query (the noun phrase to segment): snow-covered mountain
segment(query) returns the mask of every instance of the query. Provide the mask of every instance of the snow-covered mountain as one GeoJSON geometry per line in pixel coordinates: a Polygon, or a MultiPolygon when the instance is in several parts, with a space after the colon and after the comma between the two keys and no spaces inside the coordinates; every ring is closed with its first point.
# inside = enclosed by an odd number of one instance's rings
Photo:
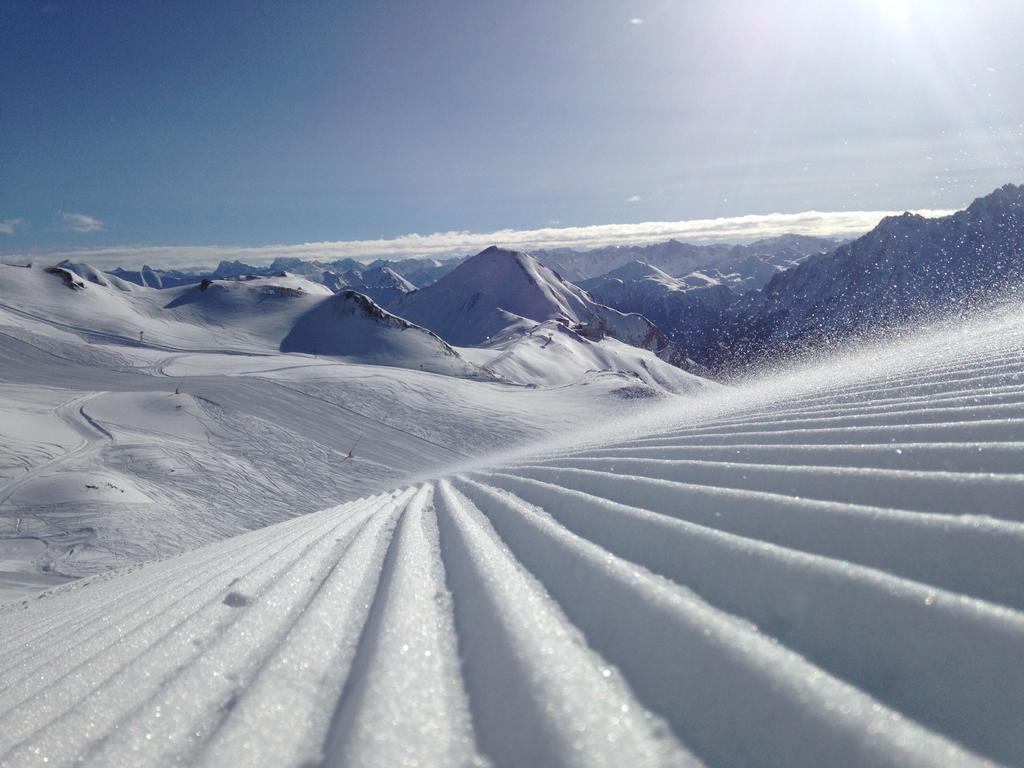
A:
{"type": "Polygon", "coordinates": [[[223,267],[230,273],[250,275],[271,276],[285,274],[301,276],[313,282],[322,284],[336,292],[348,289],[354,290],[369,296],[380,304],[393,300],[402,294],[414,291],[417,287],[385,262],[367,266],[353,259],[344,259],[327,262],[303,260],[295,257],[274,259],[269,267],[257,268],[235,262],[226,267],[224,262],[213,275],[213,278],[232,276],[218,274],[223,267]]]}
{"type": "MultiPolygon", "coordinates": [[[[333,290],[339,291],[347,288],[371,297],[378,304],[387,305],[397,301],[400,297],[417,289],[414,284],[388,266],[376,266],[348,270],[338,275],[339,281],[335,284],[327,286],[333,290]]],[[[324,283],[328,284],[325,278],[324,283]]]]}
{"type": "Polygon", "coordinates": [[[398,260],[387,260],[379,259],[372,262],[367,266],[371,269],[380,267],[390,269],[399,274],[419,289],[432,284],[445,275],[452,271],[466,259],[462,257],[452,257],[441,260],[432,258],[409,258],[398,260]]]}
{"type": "Polygon", "coordinates": [[[382,302],[387,296],[374,296],[367,289],[389,286],[396,287],[405,292],[411,288],[424,287],[455,268],[463,259],[457,258],[442,260],[426,258],[411,258],[400,260],[376,260],[367,265],[350,258],[327,261],[294,257],[278,257],[268,266],[256,266],[238,260],[222,261],[213,269],[157,269],[147,265],[138,270],[119,267],[109,271],[111,275],[135,284],[155,288],[167,288],[199,282],[204,279],[225,279],[246,276],[276,277],[285,272],[324,284],[336,291],[348,288],[358,290],[382,302]],[[359,277],[368,273],[369,277],[359,277]]]}
{"type": "Polygon", "coordinates": [[[638,261],[634,261],[599,277],[584,281],[580,284],[598,301],[623,312],[641,313],[648,318],[674,342],[684,349],[703,349],[713,343],[729,307],[739,296],[720,279],[704,271],[693,272],[681,278],[675,278],[654,266],[638,261]]]}
{"type": "Polygon", "coordinates": [[[699,245],[672,240],[648,245],[628,246],[611,246],[582,251],[568,249],[544,250],[533,253],[539,260],[567,279],[578,282],[605,274],[636,261],[652,265],[677,278],[699,270],[716,269],[724,276],[730,276],[734,287],[745,290],[755,287],[758,280],[766,280],[776,271],[790,267],[810,256],[834,249],[839,244],[831,239],[788,234],[740,245],[722,244],[699,245]]]}
{"type": "Polygon", "coordinates": [[[491,338],[514,327],[526,328],[552,318],[567,324],[580,325],[590,319],[589,307],[592,303],[581,290],[559,278],[527,254],[491,247],[471,258],[433,285],[403,298],[391,306],[395,311],[413,321],[430,328],[452,343],[465,346],[484,344],[491,338]]]}
{"type": "Polygon", "coordinates": [[[569,327],[582,337],[595,341],[608,337],[653,352],[670,364],[685,367],[689,364],[683,351],[669,341],[657,327],[641,315],[623,313],[596,302],[587,292],[567,281],[529,255],[492,246],[469,259],[436,283],[402,298],[390,307],[396,313],[434,331],[451,343],[460,346],[486,346],[494,339],[505,341],[511,332],[526,333],[540,322],[553,321],[569,327]]]}
{"type": "Polygon", "coordinates": [[[832,240],[797,235],[785,235],[745,245],[730,246],[720,245],[700,246],[673,241],[647,246],[616,247],[583,252],[567,251],[541,253],[540,258],[576,274],[591,274],[610,264],[619,264],[608,272],[577,281],[598,301],[622,312],[643,314],[701,365],[716,360],[718,344],[731,315],[733,305],[742,294],[759,289],[776,275],[800,263],[814,254],[820,254],[837,245],[832,240]]]}
{"type": "Polygon", "coordinates": [[[453,349],[434,334],[383,310],[367,296],[346,288],[336,294],[325,286],[298,276],[275,277],[229,280],[209,280],[184,290],[165,307],[180,316],[187,312],[192,320],[261,338],[269,345],[282,351],[331,356],[357,362],[418,369],[458,376],[488,376],[485,372],[465,360],[453,349]]]}
{"type": "MultiPolygon", "coordinates": [[[[452,319],[470,331],[489,321],[495,332],[476,344],[455,349],[433,331],[386,310],[364,294],[343,287],[338,295],[321,283],[288,273],[270,277],[244,276],[158,290],[119,280],[87,265],[66,264],[49,269],[6,267],[0,273],[0,291],[9,290],[12,307],[93,339],[192,351],[222,349],[246,353],[295,352],[369,364],[388,365],[459,376],[490,377],[496,372],[512,383],[535,386],[559,385],[602,374],[621,377],[620,390],[636,387],[650,395],[699,389],[707,382],[681,369],[702,373],[645,318],[595,304],[583,290],[564,282],[524,255],[516,255],[509,263],[536,269],[533,286],[548,282],[526,300],[534,304],[509,304],[538,318],[513,315],[493,305],[452,319]],[[572,333],[558,334],[558,342],[531,350],[532,340],[516,345],[516,334],[526,336],[547,318],[571,327],[572,333]],[[527,364],[512,363],[516,358],[529,358],[527,364]]],[[[418,297],[426,291],[411,292],[411,286],[385,266],[347,273],[352,280],[375,280],[377,290],[402,300],[418,297]]],[[[538,329],[536,339],[552,335],[544,329],[538,329]]],[[[495,285],[509,285],[494,273],[495,285]]]]}
{"type": "Polygon", "coordinates": [[[106,273],[137,285],[154,288],[169,288],[194,283],[204,278],[209,278],[211,274],[203,271],[199,272],[188,270],[153,268],[147,264],[137,270],[118,267],[106,273]]]}
{"type": "Polygon", "coordinates": [[[638,308],[623,311],[642,312],[648,316],[659,313],[657,304],[667,298],[680,299],[685,296],[701,296],[706,301],[723,306],[738,296],[713,273],[697,271],[678,278],[672,277],[658,268],[643,262],[635,261],[604,275],[581,282],[580,286],[600,301],[621,310],[623,305],[630,305],[638,308]]]}
{"type": "MultiPolygon", "coordinates": [[[[748,293],[730,311],[728,326],[710,354],[733,366],[748,367],[769,356],[846,337],[853,333],[889,328],[926,315],[965,309],[970,304],[999,298],[1005,291],[1024,285],[1024,186],[1006,185],[951,216],[931,220],[910,213],[886,218],[870,233],[833,251],[812,258],[773,277],[762,291],[748,293]]],[[[706,350],[696,350],[699,357],[707,359],[706,350]]]]}
{"type": "Polygon", "coordinates": [[[280,345],[281,351],[336,356],[350,361],[404,367],[460,376],[489,376],[484,371],[468,362],[434,333],[401,319],[382,309],[367,296],[348,289],[319,302],[300,315],[280,345]]]}
{"type": "Polygon", "coordinates": [[[64,262],[51,268],[0,267],[2,304],[22,314],[57,324],[88,339],[123,344],[144,344],[168,349],[221,350],[266,353],[280,350],[322,355],[373,364],[407,367],[460,376],[488,376],[432,333],[390,315],[368,298],[347,289],[336,295],[322,284],[292,275],[215,280],[207,279],[198,284],[160,290],[139,286],[106,274],[89,265],[64,262]]]}

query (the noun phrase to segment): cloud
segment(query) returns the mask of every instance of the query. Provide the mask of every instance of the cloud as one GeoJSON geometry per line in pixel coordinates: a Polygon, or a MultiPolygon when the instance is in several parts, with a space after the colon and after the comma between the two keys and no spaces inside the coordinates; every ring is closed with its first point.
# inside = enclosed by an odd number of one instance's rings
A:
{"type": "Polygon", "coordinates": [[[104,222],[92,216],[82,213],[75,213],[60,211],[55,218],[55,224],[60,229],[77,233],[90,233],[103,231],[106,228],[104,222]]]}
{"type": "Polygon", "coordinates": [[[639,17],[634,17],[629,20],[629,24],[636,26],[644,24],[644,19],[639,17]]]}
{"type": "Polygon", "coordinates": [[[635,194],[625,199],[625,202],[630,203],[635,203],[641,201],[641,197],[635,194]]]}
{"type": "MultiPolygon", "coordinates": [[[[673,238],[697,243],[720,242],[747,242],[788,233],[843,238],[857,236],[871,229],[884,217],[894,213],[885,211],[807,212],[792,214],[779,213],[712,219],[611,224],[576,227],[551,227],[529,230],[501,230],[485,233],[454,231],[429,234],[410,234],[388,239],[338,241],[256,246],[203,245],[197,246],[115,246],[10,254],[8,258],[60,261],[64,258],[89,262],[101,267],[138,267],[144,264],[165,267],[188,267],[213,266],[221,260],[240,260],[255,265],[266,264],[278,257],[295,257],[327,261],[348,257],[368,262],[376,258],[400,259],[421,256],[441,257],[470,254],[494,244],[521,250],[564,248],[584,249],[612,245],[625,245],[663,241],[673,238]]],[[[932,217],[953,213],[945,210],[919,210],[920,215],[932,217]]]]}
{"type": "Polygon", "coordinates": [[[25,224],[25,219],[14,218],[12,219],[8,219],[0,220],[0,234],[7,235],[12,235],[25,224]]]}

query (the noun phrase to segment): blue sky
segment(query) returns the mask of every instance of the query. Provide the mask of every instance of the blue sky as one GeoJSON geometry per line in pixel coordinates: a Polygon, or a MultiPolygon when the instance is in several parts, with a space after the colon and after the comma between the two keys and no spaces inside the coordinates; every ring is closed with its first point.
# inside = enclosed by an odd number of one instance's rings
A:
{"type": "Polygon", "coordinates": [[[1024,71],[1018,47],[1024,30],[1024,4],[1016,0],[783,0],[762,2],[639,0],[352,2],[3,0],[0,11],[0,254],[85,248],[120,259],[125,246],[152,246],[154,258],[176,261],[175,246],[232,246],[401,240],[410,233],[490,232],[621,225],[804,211],[843,212],[957,208],[1006,181],[1024,182],[1024,71]]]}

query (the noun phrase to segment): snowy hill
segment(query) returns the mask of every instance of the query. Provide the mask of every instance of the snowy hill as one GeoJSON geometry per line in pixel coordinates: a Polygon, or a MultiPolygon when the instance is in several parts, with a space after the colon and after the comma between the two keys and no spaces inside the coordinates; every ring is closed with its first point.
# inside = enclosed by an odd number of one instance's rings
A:
{"type": "Polygon", "coordinates": [[[279,350],[283,341],[302,318],[334,295],[327,287],[300,276],[286,275],[276,277],[246,277],[222,280],[204,280],[201,284],[159,292],[162,298],[169,299],[163,311],[183,324],[212,329],[217,339],[217,346],[266,352],[279,350]]]}
{"type": "Polygon", "coordinates": [[[480,376],[485,374],[433,334],[389,315],[369,300],[350,291],[336,296],[324,285],[293,275],[203,281],[199,284],[160,290],[135,285],[104,273],[88,265],[64,263],[49,269],[0,266],[0,308],[80,335],[86,340],[125,345],[157,347],[169,351],[270,353],[284,351],[337,356],[364,363],[414,368],[452,375],[480,376]]]}
{"type": "Polygon", "coordinates": [[[1016,305],[1003,314],[926,330],[916,337],[672,404],[644,419],[509,458],[456,467],[421,483],[360,499],[175,557],[75,583],[0,611],[0,765],[365,765],[726,766],[847,767],[1024,765],[1024,388],[1024,316],[1016,305]]]}
{"type": "Polygon", "coordinates": [[[451,375],[487,377],[487,373],[464,360],[455,350],[433,333],[393,315],[380,308],[367,296],[352,290],[345,290],[324,301],[318,303],[300,316],[280,344],[281,351],[337,356],[355,362],[413,368],[451,375]]]}
{"type": "Polygon", "coordinates": [[[139,286],[108,276],[88,265],[63,263],[54,267],[36,267],[26,268],[0,265],[0,310],[15,313],[19,316],[58,326],[67,331],[78,334],[85,340],[119,344],[138,343],[140,330],[148,335],[152,342],[169,346],[188,345],[204,348],[210,345],[209,330],[193,325],[169,321],[162,306],[174,294],[139,286]]]}
{"type": "Polygon", "coordinates": [[[854,332],[895,326],[908,320],[1001,296],[1007,289],[1024,284],[1024,187],[1009,185],[973,202],[967,209],[944,218],[928,219],[908,213],[884,219],[873,231],[831,253],[817,256],[774,277],[762,291],[746,295],[731,311],[731,318],[723,341],[726,363],[746,366],[763,357],[849,335],[854,332]]]}
{"type": "Polygon", "coordinates": [[[56,264],[57,268],[69,270],[83,279],[94,284],[127,292],[134,290],[131,282],[121,279],[116,276],[107,274],[87,263],[74,263],[66,260],[56,264]]]}
{"type": "Polygon", "coordinates": [[[650,321],[641,315],[623,313],[595,302],[585,291],[568,282],[527,254],[492,246],[466,261],[435,284],[404,297],[389,307],[396,313],[432,330],[451,343],[461,346],[486,346],[494,339],[506,339],[510,332],[526,333],[538,323],[553,321],[569,327],[584,337],[596,341],[609,336],[630,345],[651,351],[670,364],[685,368],[690,365],[684,352],[671,343],[650,321]]]}

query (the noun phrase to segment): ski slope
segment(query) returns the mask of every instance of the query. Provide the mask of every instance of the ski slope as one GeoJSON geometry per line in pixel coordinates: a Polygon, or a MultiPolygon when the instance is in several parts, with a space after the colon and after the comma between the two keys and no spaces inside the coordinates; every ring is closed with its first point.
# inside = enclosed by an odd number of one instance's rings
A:
{"type": "Polygon", "coordinates": [[[458,467],[433,479],[294,519],[171,558],[69,584],[0,611],[0,765],[533,766],[1024,766],[1024,321],[1015,310],[935,329],[894,345],[871,348],[674,404],[628,425],[502,460],[458,467]]]}

